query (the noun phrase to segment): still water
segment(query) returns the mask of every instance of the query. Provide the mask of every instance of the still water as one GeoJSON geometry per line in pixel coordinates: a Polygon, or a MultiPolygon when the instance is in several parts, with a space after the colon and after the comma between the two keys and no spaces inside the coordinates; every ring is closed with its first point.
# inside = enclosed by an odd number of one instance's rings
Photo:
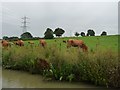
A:
{"type": "MultiPolygon", "coordinates": [[[[49,81],[45,81],[42,76],[38,75],[33,75],[29,73],[21,71],[7,70],[3,69],[2,72],[2,88],[98,88],[98,86],[88,84],[84,83],[75,83],[65,82],[49,81]]],[[[0,78],[1,80],[1,76],[0,78]]]]}

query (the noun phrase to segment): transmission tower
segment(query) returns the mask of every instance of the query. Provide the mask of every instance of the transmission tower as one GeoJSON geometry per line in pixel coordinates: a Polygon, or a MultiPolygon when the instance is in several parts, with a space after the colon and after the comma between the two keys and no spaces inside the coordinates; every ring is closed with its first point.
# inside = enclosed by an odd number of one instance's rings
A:
{"type": "Polygon", "coordinates": [[[23,33],[27,32],[27,28],[28,28],[27,24],[28,22],[27,21],[29,18],[25,16],[22,18],[20,19],[23,19],[23,23],[22,21],[23,25],[21,26],[23,29],[23,33]]]}

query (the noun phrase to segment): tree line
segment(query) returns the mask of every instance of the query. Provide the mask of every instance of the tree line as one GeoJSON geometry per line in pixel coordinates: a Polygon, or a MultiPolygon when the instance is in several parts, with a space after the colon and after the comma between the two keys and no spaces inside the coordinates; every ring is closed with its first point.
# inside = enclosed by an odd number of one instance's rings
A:
{"type": "MultiPolygon", "coordinates": [[[[42,38],[49,39],[53,39],[54,37],[54,33],[56,37],[61,37],[65,32],[66,31],[61,28],[56,28],[53,32],[53,30],[49,28],[48,27],[44,33],[44,37],[42,38]]],[[[35,40],[40,39],[40,37],[33,37],[31,33],[29,32],[24,32],[26,33],[22,33],[20,36],[20,38],[16,37],[12,36],[14,37],[3,36],[3,39],[8,40],[16,40],[20,39],[25,40],[32,40],[30,39],[35,40]]]]}
{"type": "MultiPolygon", "coordinates": [[[[44,37],[42,38],[47,39],[53,39],[55,34],[56,37],[61,37],[65,32],[65,30],[61,28],[57,28],[53,31],[51,28],[47,28],[45,32],[44,33],[44,37]]],[[[40,38],[41,37],[33,37],[31,33],[29,32],[24,32],[26,33],[22,33],[20,36],[20,38],[16,37],[11,37],[3,36],[3,39],[8,40],[18,40],[19,39],[27,40],[31,39],[29,40],[33,39],[31,40],[36,40],[40,38]]],[[[86,34],[83,32],[79,33],[77,32],[76,31],[74,35],[78,37],[80,35],[84,37],[85,36],[95,36],[95,31],[91,29],[89,29],[86,34]]],[[[101,34],[101,36],[106,35],[107,35],[107,32],[103,31],[101,34]]]]}
{"type": "MultiPolygon", "coordinates": [[[[95,31],[91,29],[90,28],[87,32],[87,34],[86,34],[83,32],[79,33],[77,32],[76,31],[74,35],[78,37],[80,35],[84,37],[85,36],[95,36],[95,31]]],[[[102,36],[107,35],[107,32],[103,31],[100,35],[102,36]]]]}

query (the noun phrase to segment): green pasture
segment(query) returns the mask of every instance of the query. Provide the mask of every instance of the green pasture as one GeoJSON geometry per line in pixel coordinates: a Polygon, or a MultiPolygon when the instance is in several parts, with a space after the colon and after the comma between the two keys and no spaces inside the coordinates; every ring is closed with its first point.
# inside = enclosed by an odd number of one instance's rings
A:
{"type": "MultiPolygon", "coordinates": [[[[66,48],[66,43],[63,43],[63,40],[74,39],[78,39],[79,41],[79,39],[83,40],[88,47],[89,49],[89,51],[98,50],[98,49],[107,50],[105,49],[109,50],[108,49],[115,51],[119,50],[118,49],[118,38],[120,38],[120,35],[111,35],[109,36],[96,36],[82,37],[66,37],[60,38],[50,39],[46,39],[47,45],[58,46],[58,48],[62,48],[60,49],[65,48],[66,48]]],[[[33,40],[33,41],[37,47],[39,44],[39,40],[33,40]]],[[[28,45],[28,42],[27,44],[28,41],[25,41],[25,44],[28,45]]]]}

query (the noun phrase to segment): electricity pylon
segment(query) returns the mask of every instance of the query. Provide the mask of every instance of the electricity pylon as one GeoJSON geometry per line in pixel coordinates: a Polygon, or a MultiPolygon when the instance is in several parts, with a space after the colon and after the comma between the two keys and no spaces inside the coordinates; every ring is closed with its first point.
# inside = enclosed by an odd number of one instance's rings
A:
{"type": "Polygon", "coordinates": [[[22,24],[23,22],[23,26],[21,26],[23,29],[23,33],[27,32],[27,27],[28,29],[27,22],[28,24],[27,19],[29,19],[29,18],[25,16],[22,18],[20,19],[24,19],[23,20],[22,24]]]}

